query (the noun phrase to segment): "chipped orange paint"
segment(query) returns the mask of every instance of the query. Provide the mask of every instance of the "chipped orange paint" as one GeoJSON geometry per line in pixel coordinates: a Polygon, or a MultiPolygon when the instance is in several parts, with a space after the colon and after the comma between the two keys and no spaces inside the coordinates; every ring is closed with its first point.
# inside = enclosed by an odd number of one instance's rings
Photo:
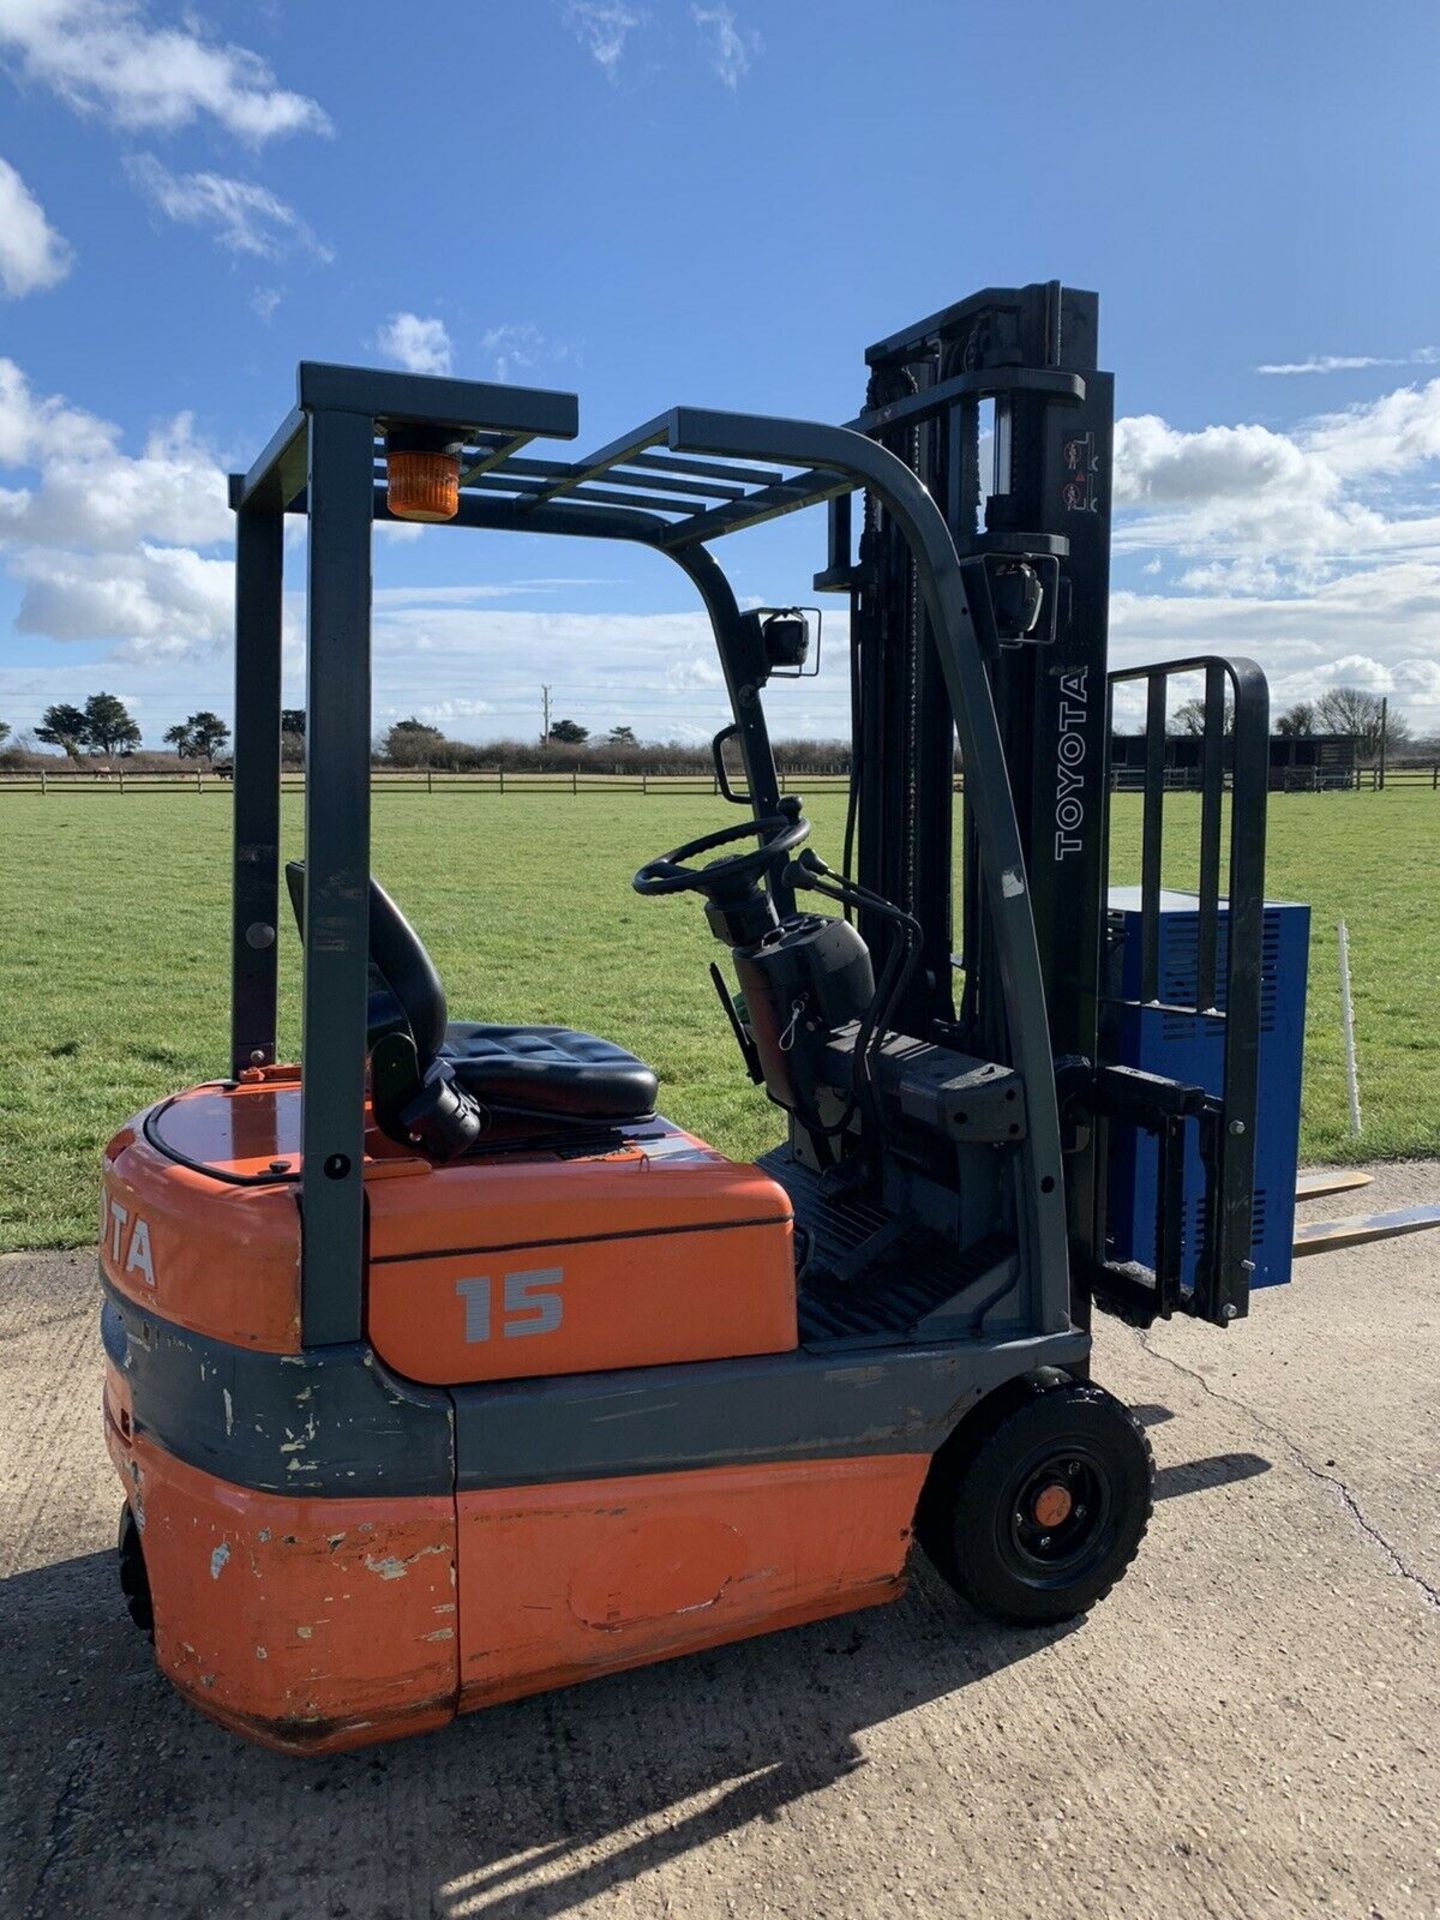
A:
{"type": "Polygon", "coordinates": [[[912,1517],[930,1460],[925,1454],[733,1467],[461,1494],[457,1501],[461,1607],[461,1710],[467,1710],[896,1598],[902,1593],[912,1517]]]}
{"type": "Polygon", "coordinates": [[[297,1499],[239,1488],[182,1464],[140,1435],[127,1444],[114,1416],[106,1421],[107,1442],[138,1521],[154,1606],[156,1663],[181,1692],[206,1715],[270,1747],[297,1753],[330,1752],[434,1728],[456,1711],[458,1658],[453,1498],[297,1499]]]}

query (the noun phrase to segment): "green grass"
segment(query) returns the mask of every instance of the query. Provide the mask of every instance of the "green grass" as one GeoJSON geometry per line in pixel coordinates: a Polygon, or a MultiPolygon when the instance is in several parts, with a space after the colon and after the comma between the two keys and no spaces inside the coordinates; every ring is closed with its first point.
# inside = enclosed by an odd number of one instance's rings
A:
{"type": "MultiPolygon", "coordinates": [[[[0,800],[0,894],[7,906],[0,956],[0,1248],[82,1243],[94,1232],[98,1147],[126,1115],[169,1090],[225,1070],[230,805],[224,796],[85,794],[0,800]]],[[[777,1115],[742,1075],[706,974],[714,949],[695,899],[641,901],[628,884],[639,861],[728,817],[713,799],[390,794],[374,801],[374,865],[424,932],[458,1017],[560,1022],[611,1035],[650,1060],[661,1075],[665,1110],[738,1156],[759,1151],[778,1135],[777,1115]]],[[[1271,810],[1269,892],[1314,904],[1303,1145],[1307,1159],[1351,1159],[1440,1153],[1440,803],[1428,793],[1278,797],[1271,810]],[[1335,921],[1349,921],[1366,1131],[1360,1143],[1347,1136],[1336,978],[1335,921]]],[[[1189,884],[1196,814],[1193,801],[1176,797],[1170,883],[1189,884]]],[[[282,931],[283,1039],[295,1050],[297,944],[288,923],[282,931]]],[[[1116,807],[1116,879],[1132,878],[1139,814],[1128,798],[1116,807]]],[[[819,850],[838,856],[843,801],[823,794],[810,806],[819,850]]],[[[298,804],[287,802],[286,830],[298,847],[298,804]]]]}

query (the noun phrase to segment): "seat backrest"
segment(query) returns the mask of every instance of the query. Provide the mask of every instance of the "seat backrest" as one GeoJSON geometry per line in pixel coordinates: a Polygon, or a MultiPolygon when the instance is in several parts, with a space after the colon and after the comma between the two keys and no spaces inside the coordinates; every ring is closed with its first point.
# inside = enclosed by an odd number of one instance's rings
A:
{"type": "MultiPolygon", "coordinates": [[[[372,875],[369,882],[369,935],[370,997],[367,1043],[372,1049],[378,1039],[404,1025],[412,1035],[422,1071],[438,1054],[445,1038],[448,1016],[444,987],[422,941],[394,901],[372,875]]],[[[303,941],[304,934],[305,869],[303,861],[288,862],[285,877],[303,941]]]]}

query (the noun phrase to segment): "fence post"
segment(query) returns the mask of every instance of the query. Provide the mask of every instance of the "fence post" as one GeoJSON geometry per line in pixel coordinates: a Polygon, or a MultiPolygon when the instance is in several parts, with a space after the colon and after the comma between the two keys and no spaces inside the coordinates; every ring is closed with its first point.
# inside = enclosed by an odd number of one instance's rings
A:
{"type": "Polygon", "coordinates": [[[46,771],[42,768],[40,773],[41,791],[43,797],[48,791],[46,771]]]}
{"type": "Polygon", "coordinates": [[[648,794],[648,775],[642,768],[642,795],[648,794]]]}
{"type": "Polygon", "coordinates": [[[578,768],[572,766],[572,795],[578,796],[578,768]]]}
{"type": "Polygon", "coordinates": [[[505,792],[505,772],[504,767],[502,764],[499,769],[499,792],[502,797],[505,792]]]}
{"type": "Polygon", "coordinates": [[[433,770],[427,766],[426,772],[427,786],[427,795],[433,794],[433,770]]]}
{"type": "Polygon", "coordinates": [[[123,796],[125,789],[125,777],[123,767],[119,771],[119,793],[123,796]]]}

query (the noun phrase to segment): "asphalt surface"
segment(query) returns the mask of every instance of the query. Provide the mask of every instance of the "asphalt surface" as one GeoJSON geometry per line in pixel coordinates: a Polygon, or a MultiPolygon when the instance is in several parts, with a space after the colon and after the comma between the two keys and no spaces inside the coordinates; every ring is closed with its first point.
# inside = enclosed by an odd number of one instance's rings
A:
{"type": "MultiPolygon", "coordinates": [[[[1028,1637],[982,1623],[922,1568],[899,1604],[476,1715],[436,1735],[316,1763],[271,1756],[205,1723],[158,1678],[119,1601],[112,1554],[119,1495],[101,1440],[93,1258],[66,1253],[0,1259],[0,1915],[16,1920],[127,1916],[500,1916],[963,1916],[1403,1920],[1440,1913],[1440,1437],[1440,1234],[1305,1261],[1292,1287],[1260,1298],[1243,1328],[1101,1326],[1095,1374],[1142,1412],[1160,1465],[1157,1511],[1138,1563],[1085,1623],[1028,1637]]],[[[1440,1165],[1381,1168],[1368,1192],[1308,1205],[1307,1218],[1440,1199],[1440,1165]]]]}

